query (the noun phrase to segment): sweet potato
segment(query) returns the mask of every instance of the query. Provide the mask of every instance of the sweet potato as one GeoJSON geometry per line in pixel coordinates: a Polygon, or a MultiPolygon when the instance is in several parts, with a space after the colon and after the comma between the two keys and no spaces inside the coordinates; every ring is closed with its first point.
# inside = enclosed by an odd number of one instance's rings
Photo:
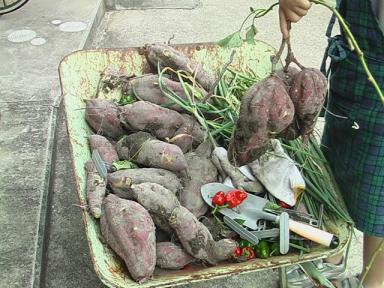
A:
{"type": "Polygon", "coordinates": [[[133,199],[140,203],[143,206],[154,216],[167,221],[170,226],[175,232],[183,247],[188,253],[198,259],[211,264],[215,264],[219,261],[215,258],[214,249],[215,241],[207,228],[186,208],[180,205],[176,197],[167,189],[155,183],[142,183],[144,184],[132,185],[133,199]]]}
{"type": "Polygon", "coordinates": [[[133,161],[137,163],[148,167],[161,168],[176,172],[183,170],[187,167],[187,164],[182,151],[178,146],[160,141],[148,133],[144,132],[137,132],[122,138],[117,144],[117,149],[119,158],[133,161]]]}
{"type": "Polygon", "coordinates": [[[108,175],[108,182],[111,187],[113,192],[120,197],[130,199],[131,185],[145,183],[149,182],[154,183],[161,185],[166,188],[174,194],[177,194],[182,188],[179,178],[173,173],[169,171],[164,169],[154,168],[139,168],[137,169],[128,169],[117,171],[108,175]]]}
{"type": "Polygon", "coordinates": [[[187,253],[179,246],[171,242],[160,242],[156,244],[156,266],[165,269],[172,269],[179,270],[196,260],[187,253]]]}
{"type": "Polygon", "coordinates": [[[280,70],[275,71],[275,75],[283,81],[288,92],[292,85],[292,81],[296,74],[300,72],[300,70],[294,67],[290,66],[289,66],[287,70],[288,71],[280,70]]]}
{"type": "Polygon", "coordinates": [[[192,149],[196,147],[204,141],[205,137],[205,133],[202,129],[200,125],[193,116],[186,114],[181,114],[184,120],[182,126],[175,132],[174,137],[169,140],[169,143],[175,144],[181,148],[184,153],[185,153],[192,149]]]}
{"type": "Polygon", "coordinates": [[[148,212],[139,204],[133,201],[122,199],[110,193],[105,199],[103,203],[103,211],[100,222],[102,235],[107,243],[124,261],[132,278],[137,282],[141,283],[147,280],[152,276],[156,262],[155,226],[148,212]]]}
{"type": "Polygon", "coordinates": [[[101,214],[102,202],[105,196],[106,192],[106,183],[104,179],[99,175],[93,162],[90,160],[86,162],[85,167],[87,174],[87,200],[90,212],[96,218],[100,218],[101,214]]]}
{"type": "Polygon", "coordinates": [[[119,159],[118,155],[116,150],[110,141],[106,138],[100,135],[99,135],[93,134],[95,135],[90,135],[88,138],[91,151],[96,150],[97,150],[101,158],[105,164],[109,172],[110,171],[112,170],[112,165],[114,161],[118,161],[119,159]]]}
{"type": "Polygon", "coordinates": [[[211,264],[216,264],[217,261],[213,258],[212,250],[212,246],[214,241],[212,236],[208,229],[186,208],[182,206],[177,206],[173,211],[169,221],[170,226],[174,229],[179,239],[185,250],[196,258],[201,260],[206,261],[211,264]]]}
{"type": "Polygon", "coordinates": [[[146,57],[148,61],[154,68],[157,71],[159,65],[161,69],[168,67],[172,68],[174,70],[182,70],[187,72],[193,75],[198,83],[207,91],[211,90],[214,83],[214,78],[202,68],[202,64],[198,63],[195,61],[187,57],[187,56],[173,48],[164,44],[153,44],[149,45],[146,45],[145,50],[146,57]]]}
{"type": "Polygon", "coordinates": [[[229,162],[227,152],[224,147],[216,147],[212,153],[212,161],[220,173],[223,182],[226,177],[230,177],[232,182],[235,187],[239,189],[243,189],[247,191],[255,193],[259,193],[263,191],[263,187],[259,181],[252,181],[247,178],[238,168],[234,166],[229,162]]]}
{"type": "Polygon", "coordinates": [[[148,132],[160,139],[164,139],[172,137],[175,133],[182,125],[184,121],[183,117],[177,112],[170,109],[164,108],[149,102],[143,101],[139,101],[123,106],[119,107],[121,123],[127,128],[132,131],[143,131],[148,132]]]}
{"type": "Polygon", "coordinates": [[[85,118],[88,123],[94,131],[98,134],[102,134],[108,137],[110,137],[116,140],[125,134],[124,130],[120,123],[117,106],[112,101],[103,99],[92,99],[86,101],[86,105],[85,118]]]}
{"type": "Polygon", "coordinates": [[[213,258],[218,262],[226,260],[233,258],[235,249],[239,246],[238,245],[236,241],[231,239],[223,239],[218,241],[214,242],[212,250],[213,256],[213,258]]]}
{"type": "Polygon", "coordinates": [[[298,123],[298,126],[300,130],[300,135],[305,136],[309,135],[313,130],[318,116],[324,103],[327,90],[327,81],[324,75],[319,70],[311,68],[306,68],[296,74],[292,81],[292,85],[290,88],[289,93],[295,108],[295,112],[298,123]]]}
{"type": "MultiPolygon", "coordinates": [[[[111,187],[113,192],[117,195],[122,198],[129,199],[137,199],[138,196],[134,196],[132,189],[131,190],[132,185],[151,182],[159,184],[166,188],[174,194],[175,194],[181,189],[181,185],[180,181],[175,174],[167,170],[162,169],[150,168],[141,168],[137,169],[128,169],[115,172],[108,175],[108,182],[111,187]]],[[[168,220],[164,217],[155,215],[154,213],[150,212],[153,220],[156,226],[169,234],[173,233],[172,232],[172,228],[168,225],[168,220]]]]}
{"type": "Polygon", "coordinates": [[[229,159],[237,165],[243,165],[251,162],[256,159],[266,151],[268,141],[286,128],[292,122],[294,114],[294,107],[285,87],[283,80],[276,76],[272,75],[250,87],[241,100],[240,114],[229,148],[229,159]]]}
{"type": "Polygon", "coordinates": [[[185,154],[185,158],[187,162],[187,169],[182,178],[184,188],[180,195],[180,204],[185,207],[197,217],[204,215],[208,211],[208,206],[203,199],[201,195],[201,186],[205,184],[217,181],[218,172],[215,166],[210,159],[212,148],[209,142],[205,142],[196,149],[196,151],[185,154]]]}
{"type": "MultiPolygon", "coordinates": [[[[181,112],[185,110],[169,98],[162,92],[159,86],[159,75],[148,74],[138,77],[134,78],[130,80],[130,85],[133,93],[136,98],[143,101],[147,101],[155,104],[160,105],[173,110],[181,112]]],[[[172,90],[176,94],[181,98],[186,100],[187,98],[181,83],[172,80],[164,77],[162,79],[165,86],[172,90]]]]}

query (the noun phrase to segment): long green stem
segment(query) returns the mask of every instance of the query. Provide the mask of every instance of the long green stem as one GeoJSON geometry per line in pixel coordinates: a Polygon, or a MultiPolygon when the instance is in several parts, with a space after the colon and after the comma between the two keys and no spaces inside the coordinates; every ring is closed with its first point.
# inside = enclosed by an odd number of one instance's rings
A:
{"type": "Polygon", "coordinates": [[[382,240],[380,244],[376,250],[374,252],[370,259],[368,264],[364,269],[364,271],[360,279],[359,283],[358,288],[361,288],[364,281],[373,264],[373,263],[380,252],[384,252],[384,240],[382,240]]]}
{"type": "Polygon", "coordinates": [[[356,52],[368,78],[368,81],[370,81],[374,87],[381,100],[383,105],[384,105],[384,96],[383,92],[371,73],[369,69],[365,59],[364,54],[360,48],[355,38],[349,28],[347,24],[343,18],[337,10],[334,5],[323,0],[310,0],[310,2],[314,2],[313,3],[322,5],[326,7],[332,11],[338,19],[341,25],[347,36],[351,41],[352,44],[356,51],[356,52]]]}

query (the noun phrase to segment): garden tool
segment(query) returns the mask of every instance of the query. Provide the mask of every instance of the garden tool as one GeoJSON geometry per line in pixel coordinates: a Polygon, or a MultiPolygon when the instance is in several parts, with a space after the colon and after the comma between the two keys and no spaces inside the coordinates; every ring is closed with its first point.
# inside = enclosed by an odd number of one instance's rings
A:
{"type": "MultiPolygon", "coordinates": [[[[258,196],[247,193],[247,198],[239,205],[231,209],[225,208],[219,209],[219,212],[228,217],[233,219],[237,219],[244,221],[243,225],[253,230],[257,230],[257,221],[260,219],[264,219],[281,225],[280,215],[276,215],[263,211],[264,206],[267,204],[268,200],[258,196]]],[[[333,248],[337,247],[339,241],[337,237],[330,233],[311,226],[307,224],[288,219],[288,224],[289,230],[305,238],[317,243],[333,248]]],[[[222,191],[226,194],[234,188],[220,183],[209,183],[201,186],[201,194],[206,203],[212,207],[212,199],[217,192],[222,191]]],[[[281,222],[284,222],[286,215],[281,222]]]]}

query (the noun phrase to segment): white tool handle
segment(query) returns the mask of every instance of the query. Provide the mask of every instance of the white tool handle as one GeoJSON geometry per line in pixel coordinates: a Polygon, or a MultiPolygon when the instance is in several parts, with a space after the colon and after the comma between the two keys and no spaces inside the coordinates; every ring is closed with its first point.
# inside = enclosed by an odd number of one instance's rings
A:
{"type": "Polygon", "coordinates": [[[306,224],[289,219],[289,229],[299,235],[314,242],[324,245],[328,247],[335,248],[339,243],[338,238],[334,235],[330,233],[306,224]]]}

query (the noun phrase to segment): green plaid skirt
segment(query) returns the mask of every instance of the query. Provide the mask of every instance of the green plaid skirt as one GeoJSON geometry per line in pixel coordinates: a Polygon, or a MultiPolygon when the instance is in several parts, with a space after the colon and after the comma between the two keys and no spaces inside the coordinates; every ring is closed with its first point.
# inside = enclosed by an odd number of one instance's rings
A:
{"type": "MultiPolygon", "coordinates": [[[[369,81],[355,53],[348,52],[347,58],[339,63],[332,63],[329,97],[326,116],[326,123],[322,143],[325,154],[329,162],[342,193],[350,214],[355,222],[356,228],[371,236],[384,237],[384,106],[381,102],[372,85],[369,81]]],[[[340,10],[350,25],[352,31],[365,54],[369,68],[382,90],[384,90],[384,37],[372,12],[369,0],[350,0],[343,2],[340,10]]]]}

